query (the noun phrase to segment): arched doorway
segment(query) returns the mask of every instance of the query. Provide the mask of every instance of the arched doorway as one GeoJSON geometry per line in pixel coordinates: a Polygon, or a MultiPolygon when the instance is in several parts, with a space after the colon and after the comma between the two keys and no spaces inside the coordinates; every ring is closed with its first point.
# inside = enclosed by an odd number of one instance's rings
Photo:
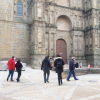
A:
{"type": "Polygon", "coordinates": [[[56,41],[56,54],[58,54],[63,58],[65,65],[67,62],[67,49],[66,42],[62,39],[60,39],[56,41]]]}

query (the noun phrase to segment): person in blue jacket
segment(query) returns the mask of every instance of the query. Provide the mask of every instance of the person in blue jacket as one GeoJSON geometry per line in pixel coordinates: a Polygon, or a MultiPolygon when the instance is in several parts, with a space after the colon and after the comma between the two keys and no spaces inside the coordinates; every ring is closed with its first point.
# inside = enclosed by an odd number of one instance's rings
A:
{"type": "Polygon", "coordinates": [[[73,56],[69,63],[69,70],[70,70],[69,74],[67,78],[67,81],[71,81],[69,80],[72,74],[73,74],[74,79],[77,80],[78,80],[75,75],[75,70],[74,72],[75,67],[75,63],[74,65],[75,56],[74,58],[73,56]]]}

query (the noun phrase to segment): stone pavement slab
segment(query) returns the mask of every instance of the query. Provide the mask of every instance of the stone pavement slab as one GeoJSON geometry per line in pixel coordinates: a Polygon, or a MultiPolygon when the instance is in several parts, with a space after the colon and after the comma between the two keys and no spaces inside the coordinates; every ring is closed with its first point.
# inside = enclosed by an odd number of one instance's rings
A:
{"type": "Polygon", "coordinates": [[[72,76],[69,82],[64,79],[63,80],[63,85],[60,86],[58,85],[57,74],[53,71],[50,72],[50,80],[49,78],[50,83],[44,83],[43,76],[43,71],[36,69],[32,69],[28,67],[25,69],[27,70],[22,72],[21,80],[20,82],[16,82],[17,74],[17,72],[14,72],[14,82],[8,81],[6,81],[7,75],[8,75],[8,71],[0,71],[0,100],[100,100],[100,75],[98,74],[90,74],[79,76],[76,77],[80,79],[77,81],[74,80],[72,76]]]}

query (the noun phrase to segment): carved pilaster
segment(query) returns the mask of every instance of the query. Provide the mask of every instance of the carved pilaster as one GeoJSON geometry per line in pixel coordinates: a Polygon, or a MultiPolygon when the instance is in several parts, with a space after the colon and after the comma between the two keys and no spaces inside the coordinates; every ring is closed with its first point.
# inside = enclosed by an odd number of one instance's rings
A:
{"type": "Polygon", "coordinates": [[[49,32],[49,38],[48,36],[49,42],[49,56],[51,56],[51,32],[49,32]]]}

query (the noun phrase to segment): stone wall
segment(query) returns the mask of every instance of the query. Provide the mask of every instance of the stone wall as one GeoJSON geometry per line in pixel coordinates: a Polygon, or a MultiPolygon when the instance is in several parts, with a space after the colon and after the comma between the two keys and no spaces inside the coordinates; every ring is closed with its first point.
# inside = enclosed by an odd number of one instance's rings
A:
{"type": "Polygon", "coordinates": [[[26,24],[17,23],[0,21],[0,60],[4,60],[5,58],[5,60],[11,58],[13,55],[17,57],[15,58],[21,58],[19,59],[24,60],[24,62],[29,60],[29,49],[30,35],[29,37],[30,33],[30,27],[26,24]]]}
{"type": "Polygon", "coordinates": [[[77,0],[63,0],[63,2],[60,0],[3,0],[1,4],[0,5],[0,60],[8,59],[9,58],[13,55],[17,57],[21,58],[25,61],[29,59],[30,58],[31,65],[32,64],[38,64],[40,65],[45,56],[48,55],[51,57],[55,57],[56,55],[56,42],[58,39],[62,39],[66,42],[67,46],[67,61],[68,63],[71,58],[71,56],[75,56],[76,57],[76,61],[83,62],[83,65],[87,65],[85,64],[88,63],[92,64],[92,66],[97,65],[95,64],[100,65],[99,61],[100,57],[97,55],[100,55],[100,33],[99,29],[100,19],[99,17],[100,13],[99,6],[100,1],[94,0],[78,0],[78,3],[77,0]],[[21,1],[23,5],[23,16],[17,16],[17,2],[21,1]]]}
{"type": "Polygon", "coordinates": [[[10,59],[13,55],[17,57],[15,58],[19,58],[24,62],[30,63],[29,62],[29,58],[30,58],[29,54],[30,38],[31,29],[30,24],[32,20],[31,17],[31,10],[30,1],[32,0],[21,0],[22,3],[24,7],[23,9],[24,11],[23,10],[23,15],[22,17],[18,17],[16,14],[17,10],[17,4],[18,0],[5,0],[1,1],[3,3],[0,3],[0,60],[6,60],[10,59]]]}

